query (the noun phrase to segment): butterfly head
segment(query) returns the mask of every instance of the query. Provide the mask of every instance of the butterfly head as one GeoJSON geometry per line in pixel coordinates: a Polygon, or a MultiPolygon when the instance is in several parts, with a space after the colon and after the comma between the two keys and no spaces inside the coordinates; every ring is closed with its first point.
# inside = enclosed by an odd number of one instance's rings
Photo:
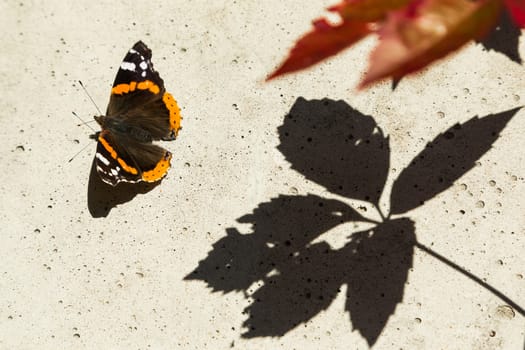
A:
{"type": "Polygon", "coordinates": [[[103,128],[105,125],[105,116],[101,115],[99,116],[94,116],[95,121],[103,128]]]}

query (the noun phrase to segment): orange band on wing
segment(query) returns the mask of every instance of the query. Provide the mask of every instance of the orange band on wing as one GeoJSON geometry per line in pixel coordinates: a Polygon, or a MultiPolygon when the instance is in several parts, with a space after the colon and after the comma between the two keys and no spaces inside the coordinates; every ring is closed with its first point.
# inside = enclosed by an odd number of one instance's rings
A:
{"type": "Polygon", "coordinates": [[[131,82],[128,84],[119,84],[115,86],[111,89],[112,94],[122,94],[132,92],[136,90],[136,89],[141,90],[149,90],[152,94],[157,94],[160,92],[160,88],[156,84],[149,80],[146,80],[141,82],[131,82]]]}
{"type": "Polygon", "coordinates": [[[166,152],[166,153],[165,157],[158,162],[154,169],[147,171],[143,172],[142,175],[142,180],[146,181],[147,182],[154,182],[159,180],[165,176],[167,172],[170,167],[170,161],[172,157],[172,155],[170,152],[166,152]]]}
{"type": "Polygon", "coordinates": [[[180,113],[180,109],[176,101],[171,94],[166,92],[163,97],[163,101],[166,107],[169,111],[170,123],[170,128],[174,131],[176,136],[178,132],[181,127],[181,119],[183,119],[180,113]]]}
{"type": "Polygon", "coordinates": [[[137,169],[126,164],[126,163],[122,158],[118,157],[117,153],[109,144],[103,137],[103,134],[100,134],[98,140],[109,153],[110,153],[111,157],[115,159],[120,165],[124,170],[134,175],[138,173],[137,169]]]}

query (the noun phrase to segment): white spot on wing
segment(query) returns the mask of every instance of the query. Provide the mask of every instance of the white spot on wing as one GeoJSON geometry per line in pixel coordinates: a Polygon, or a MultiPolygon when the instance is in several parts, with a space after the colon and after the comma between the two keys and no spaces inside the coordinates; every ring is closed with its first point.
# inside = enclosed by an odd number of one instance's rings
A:
{"type": "Polygon", "coordinates": [[[141,182],[142,180],[141,178],[135,179],[137,180],[132,179],[128,179],[124,177],[119,177],[118,180],[119,182],[136,183],[141,182]]]}
{"type": "Polygon", "coordinates": [[[129,53],[134,54],[138,52],[132,48],[132,49],[129,50],[129,53]]]}
{"type": "Polygon", "coordinates": [[[104,165],[108,166],[110,162],[109,161],[109,160],[104,157],[101,153],[96,153],[96,158],[101,161],[104,165]]]}
{"type": "Polygon", "coordinates": [[[108,174],[103,168],[97,165],[96,167],[97,171],[102,173],[104,174],[108,174]]]}
{"type": "Polygon", "coordinates": [[[112,168],[110,170],[112,175],[115,176],[117,176],[118,175],[118,171],[116,169],[112,168]]]}
{"type": "Polygon", "coordinates": [[[143,70],[146,70],[148,66],[148,64],[144,61],[143,60],[140,64],[140,68],[143,70]]]}
{"type": "Polygon", "coordinates": [[[120,67],[120,68],[124,70],[135,71],[136,67],[135,63],[123,61],[120,67]]]}
{"type": "Polygon", "coordinates": [[[143,71],[141,74],[142,77],[146,77],[146,71],[143,71]]]}

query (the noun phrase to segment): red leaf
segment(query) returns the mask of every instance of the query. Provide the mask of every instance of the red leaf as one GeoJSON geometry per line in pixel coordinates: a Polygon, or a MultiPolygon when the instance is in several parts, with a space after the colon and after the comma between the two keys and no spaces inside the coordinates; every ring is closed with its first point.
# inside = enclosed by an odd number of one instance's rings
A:
{"type": "Polygon", "coordinates": [[[522,28],[525,28],[525,1],[521,0],[505,0],[505,3],[508,9],[517,25],[518,25],[522,28]]]}
{"type": "Polygon", "coordinates": [[[419,70],[436,60],[459,48],[469,41],[481,37],[494,27],[500,16],[501,0],[480,0],[476,1],[464,0],[416,0],[404,9],[390,14],[384,26],[380,31],[380,42],[371,55],[369,71],[360,85],[361,88],[371,83],[387,77],[398,79],[409,73],[419,70]]]}
{"type": "Polygon", "coordinates": [[[388,1],[382,0],[345,0],[341,3],[333,6],[328,9],[331,11],[338,12],[344,20],[353,20],[370,22],[374,22],[382,20],[387,16],[388,12],[399,9],[409,4],[412,0],[392,0],[388,1]]]}
{"type": "Polygon", "coordinates": [[[325,19],[320,19],[313,22],[314,30],[301,38],[296,44],[283,64],[266,79],[269,80],[283,74],[288,73],[306,68],[326,58],[335,54],[352,45],[370,33],[367,22],[351,22],[345,21],[338,25],[332,25],[325,19]]]}

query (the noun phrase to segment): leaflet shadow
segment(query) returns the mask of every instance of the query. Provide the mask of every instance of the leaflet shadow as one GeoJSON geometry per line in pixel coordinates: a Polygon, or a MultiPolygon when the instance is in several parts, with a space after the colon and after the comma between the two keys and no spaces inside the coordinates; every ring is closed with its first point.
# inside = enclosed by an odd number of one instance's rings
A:
{"type": "Polygon", "coordinates": [[[490,32],[484,39],[477,41],[477,42],[482,44],[487,51],[493,50],[506,56],[511,60],[519,64],[523,63],[519,51],[519,42],[521,34],[521,30],[513,21],[508,11],[503,10],[499,25],[490,32]]]}
{"type": "Polygon", "coordinates": [[[385,136],[373,117],[360,112],[341,100],[337,101],[327,99],[319,100],[309,100],[299,97],[290,111],[285,117],[284,122],[278,129],[280,140],[280,144],[277,148],[286,158],[293,169],[299,172],[307,178],[321,185],[331,192],[346,197],[370,202],[377,206],[387,178],[390,158],[389,137],[385,136]]]}
{"type": "Polygon", "coordinates": [[[91,167],[88,184],[88,191],[87,196],[88,208],[91,215],[96,218],[102,217],[106,217],[115,206],[125,203],[133,199],[138,194],[143,194],[150,191],[161,183],[162,181],[151,183],[139,182],[141,183],[120,183],[114,187],[103,182],[97,172],[95,159],[94,159],[91,167]]]}

